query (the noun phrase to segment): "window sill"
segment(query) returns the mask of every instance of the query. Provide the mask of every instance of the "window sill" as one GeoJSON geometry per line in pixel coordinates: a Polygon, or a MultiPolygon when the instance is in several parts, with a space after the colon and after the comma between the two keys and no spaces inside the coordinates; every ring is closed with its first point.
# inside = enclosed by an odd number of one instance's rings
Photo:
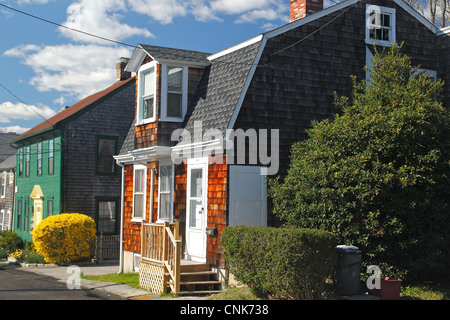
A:
{"type": "Polygon", "coordinates": [[[136,223],[141,223],[146,219],[140,218],[133,218],[132,217],[131,222],[136,223]]]}
{"type": "Polygon", "coordinates": [[[377,40],[369,39],[365,39],[365,43],[369,45],[375,45],[379,46],[390,47],[393,43],[393,42],[377,40]]]}
{"type": "Polygon", "coordinates": [[[145,125],[147,124],[154,123],[156,122],[156,118],[151,118],[142,120],[136,122],[135,126],[145,125]]]}

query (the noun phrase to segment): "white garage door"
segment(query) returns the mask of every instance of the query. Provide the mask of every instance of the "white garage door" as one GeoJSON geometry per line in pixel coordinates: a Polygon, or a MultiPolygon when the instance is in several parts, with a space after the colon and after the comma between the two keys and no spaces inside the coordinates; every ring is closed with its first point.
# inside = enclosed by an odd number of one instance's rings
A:
{"type": "Polygon", "coordinates": [[[232,226],[240,225],[249,226],[267,226],[267,218],[266,177],[261,175],[260,167],[252,166],[230,166],[230,197],[229,201],[230,207],[229,225],[232,226]]]}

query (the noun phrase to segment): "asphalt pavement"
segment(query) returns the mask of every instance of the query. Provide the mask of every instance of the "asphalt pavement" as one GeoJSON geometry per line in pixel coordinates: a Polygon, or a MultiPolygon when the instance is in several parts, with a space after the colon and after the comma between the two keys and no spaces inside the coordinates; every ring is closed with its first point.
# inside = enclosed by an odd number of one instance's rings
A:
{"type": "Polygon", "coordinates": [[[8,299],[8,292],[11,298],[13,293],[20,299],[22,297],[28,299],[60,299],[63,292],[72,294],[74,299],[112,299],[116,298],[123,299],[152,299],[156,300],[166,298],[151,293],[145,290],[137,289],[127,285],[97,281],[83,279],[80,275],[102,275],[116,273],[119,271],[119,265],[83,264],[68,266],[47,265],[33,266],[23,266],[4,260],[0,262],[0,277],[2,280],[0,284],[0,299],[8,299]],[[52,290],[56,292],[53,296],[50,293],[52,290]],[[51,278],[56,281],[53,285],[51,278]]]}

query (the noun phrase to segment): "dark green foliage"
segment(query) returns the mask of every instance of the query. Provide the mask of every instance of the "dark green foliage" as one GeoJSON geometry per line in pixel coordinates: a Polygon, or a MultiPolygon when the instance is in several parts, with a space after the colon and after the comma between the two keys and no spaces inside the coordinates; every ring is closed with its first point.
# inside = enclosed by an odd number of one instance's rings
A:
{"type": "Polygon", "coordinates": [[[4,249],[7,253],[8,254],[15,252],[18,249],[22,249],[24,245],[22,240],[16,232],[12,231],[1,231],[0,234],[0,248],[4,249]]]}
{"type": "Polygon", "coordinates": [[[352,244],[361,248],[363,253],[363,265],[379,265],[384,276],[418,277],[426,266],[449,260],[450,220],[449,214],[450,136],[449,111],[443,107],[439,100],[443,83],[422,75],[411,64],[410,58],[400,53],[400,49],[393,46],[390,50],[374,55],[370,86],[364,81],[358,82],[354,79],[353,101],[345,97],[336,99],[343,112],[332,119],[314,123],[308,132],[309,138],[294,145],[292,149],[291,167],[283,182],[278,179],[270,181],[269,188],[274,205],[274,211],[290,226],[328,230],[338,236],[340,244],[352,244]]]}
{"type": "Polygon", "coordinates": [[[336,260],[336,238],[331,233],[319,230],[312,230],[292,228],[250,227],[237,226],[225,228],[221,238],[221,243],[225,250],[225,258],[230,272],[235,276],[237,280],[261,292],[274,298],[291,299],[316,299],[320,297],[326,277],[331,275],[336,260]]]}

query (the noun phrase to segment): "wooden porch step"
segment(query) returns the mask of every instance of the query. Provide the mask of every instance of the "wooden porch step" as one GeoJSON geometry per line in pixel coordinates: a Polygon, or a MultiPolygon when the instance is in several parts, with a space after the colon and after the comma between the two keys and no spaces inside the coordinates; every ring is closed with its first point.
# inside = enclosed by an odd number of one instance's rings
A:
{"type": "MultiPolygon", "coordinates": [[[[221,281],[217,280],[206,280],[202,281],[182,281],[181,280],[180,285],[220,285],[221,283],[221,281]]],[[[169,281],[169,284],[173,284],[173,281],[169,281]]]]}
{"type": "Polygon", "coordinates": [[[195,271],[193,272],[182,272],[181,271],[180,276],[187,276],[185,277],[192,276],[208,276],[216,274],[216,272],[212,271],[201,271],[195,272],[195,271]]]}
{"type": "Polygon", "coordinates": [[[221,290],[198,290],[200,291],[194,290],[196,291],[181,291],[175,294],[180,295],[202,295],[213,294],[220,293],[223,291],[221,290]]]}
{"type": "MultiPolygon", "coordinates": [[[[209,264],[202,263],[191,261],[182,260],[180,267],[180,292],[176,292],[177,295],[203,295],[217,293],[221,292],[221,290],[216,289],[221,287],[222,282],[213,278],[217,273],[211,270],[211,268],[209,264]]],[[[168,282],[169,286],[174,285],[172,280],[168,282]]]]}

